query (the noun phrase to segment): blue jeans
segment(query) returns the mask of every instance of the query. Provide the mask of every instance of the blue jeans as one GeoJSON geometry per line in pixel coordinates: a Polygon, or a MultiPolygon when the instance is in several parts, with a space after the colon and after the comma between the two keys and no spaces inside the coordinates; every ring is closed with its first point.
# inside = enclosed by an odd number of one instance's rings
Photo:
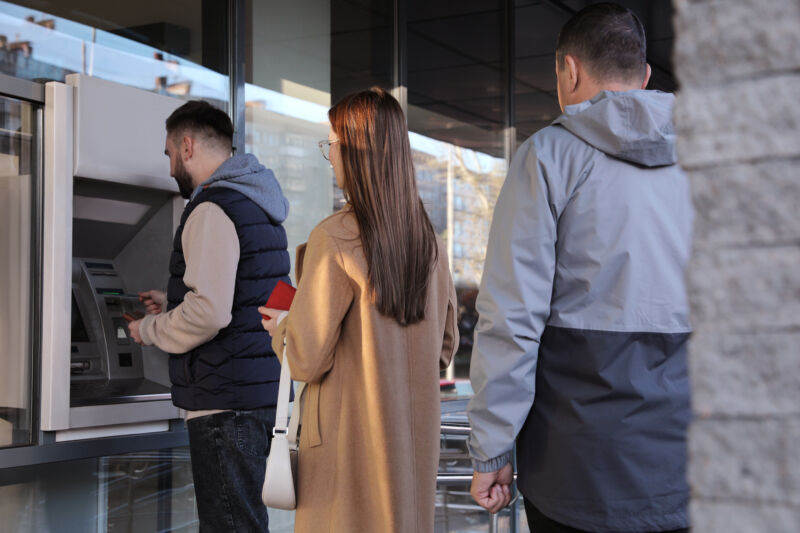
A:
{"type": "Polygon", "coordinates": [[[194,485],[201,533],[250,532],[268,532],[268,521],[267,510],[261,499],[261,492],[265,475],[265,465],[275,421],[275,407],[250,410],[228,411],[187,420],[194,485]]]}

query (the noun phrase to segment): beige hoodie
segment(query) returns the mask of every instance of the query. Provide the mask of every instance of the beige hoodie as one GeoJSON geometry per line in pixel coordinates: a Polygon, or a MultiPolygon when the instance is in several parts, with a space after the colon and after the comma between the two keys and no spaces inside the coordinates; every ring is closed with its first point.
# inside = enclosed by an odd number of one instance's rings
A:
{"type": "MultiPolygon", "coordinates": [[[[238,236],[234,224],[219,206],[211,202],[204,202],[194,209],[186,221],[181,238],[186,268],[183,281],[189,290],[186,294],[182,303],[170,311],[143,317],[140,327],[140,335],[145,345],[155,345],[167,353],[185,353],[209,341],[230,323],[236,276],[240,253],[238,236]]],[[[188,412],[187,419],[220,412],[215,410],[188,412]]]]}

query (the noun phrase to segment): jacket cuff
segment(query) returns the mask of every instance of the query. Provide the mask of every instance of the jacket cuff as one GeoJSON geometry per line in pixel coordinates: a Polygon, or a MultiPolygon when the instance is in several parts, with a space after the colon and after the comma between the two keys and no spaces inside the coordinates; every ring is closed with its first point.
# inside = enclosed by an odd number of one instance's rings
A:
{"type": "Polygon", "coordinates": [[[487,461],[482,461],[472,458],[472,462],[474,470],[482,473],[499,471],[502,467],[511,462],[513,450],[487,461]]]}
{"type": "Polygon", "coordinates": [[[141,320],[139,330],[139,334],[144,345],[150,346],[154,344],[154,343],[149,333],[150,328],[152,328],[153,323],[157,315],[146,314],[141,320]]]}

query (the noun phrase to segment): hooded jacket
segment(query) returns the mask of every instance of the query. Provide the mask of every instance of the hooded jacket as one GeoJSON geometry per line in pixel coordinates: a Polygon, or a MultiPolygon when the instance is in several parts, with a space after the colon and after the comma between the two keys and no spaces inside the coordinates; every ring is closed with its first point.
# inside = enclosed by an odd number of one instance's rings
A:
{"type": "Polygon", "coordinates": [[[687,527],[686,429],[690,415],[686,344],[690,331],[684,275],[690,252],[692,211],[688,179],[676,164],[675,140],[671,118],[674,96],[656,91],[602,92],[591,100],[566,108],[564,114],[526,141],[515,155],[495,208],[477,306],[478,314],[470,376],[475,394],[467,408],[472,428],[469,445],[477,471],[495,471],[509,461],[516,438],[519,489],[544,515],[567,526],[592,531],[660,531],[687,527]]]}
{"type": "Polygon", "coordinates": [[[288,273],[290,268],[286,234],[281,224],[288,216],[288,204],[272,171],[262,166],[253,155],[248,154],[227,159],[209,179],[196,189],[185,209],[174,239],[174,249],[170,262],[170,277],[167,294],[168,311],[180,305],[189,289],[183,281],[186,266],[182,246],[182,234],[185,223],[196,208],[205,202],[212,202],[219,206],[233,223],[239,240],[239,260],[236,274],[230,322],[210,340],[186,353],[170,355],[169,363],[173,402],[179,407],[192,411],[218,409],[249,409],[275,405],[281,366],[270,346],[271,338],[263,328],[257,308],[264,303],[279,279],[289,282],[288,273]]]}

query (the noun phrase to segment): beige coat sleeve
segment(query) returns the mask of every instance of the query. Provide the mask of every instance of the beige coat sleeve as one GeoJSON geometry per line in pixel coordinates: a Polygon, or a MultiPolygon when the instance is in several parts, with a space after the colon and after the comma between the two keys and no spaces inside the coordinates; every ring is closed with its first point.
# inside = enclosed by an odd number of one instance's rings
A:
{"type": "Polygon", "coordinates": [[[182,303],[169,312],[146,316],[142,321],[140,330],[143,342],[148,345],[154,344],[168,353],[185,353],[213,338],[219,331],[230,323],[236,276],[240,253],[238,236],[234,224],[219,206],[211,202],[204,202],[193,211],[186,221],[182,235],[182,243],[186,269],[183,280],[189,290],[186,294],[182,303]]]}
{"type": "Polygon", "coordinates": [[[287,317],[277,326],[272,343],[273,348],[282,358],[284,338],[286,342],[286,356],[289,360],[292,379],[308,383],[319,382],[332,367],[335,348],[341,332],[342,322],[354,298],[354,294],[350,279],[346,272],[340,251],[334,239],[325,230],[318,227],[313,230],[306,246],[298,279],[298,287],[287,317]]]}
{"type": "Polygon", "coordinates": [[[448,273],[449,294],[448,299],[447,314],[445,322],[445,329],[441,354],[440,359],[440,369],[445,370],[450,364],[459,346],[459,334],[457,324],[457,296],[452,278],[448,273]]]}

